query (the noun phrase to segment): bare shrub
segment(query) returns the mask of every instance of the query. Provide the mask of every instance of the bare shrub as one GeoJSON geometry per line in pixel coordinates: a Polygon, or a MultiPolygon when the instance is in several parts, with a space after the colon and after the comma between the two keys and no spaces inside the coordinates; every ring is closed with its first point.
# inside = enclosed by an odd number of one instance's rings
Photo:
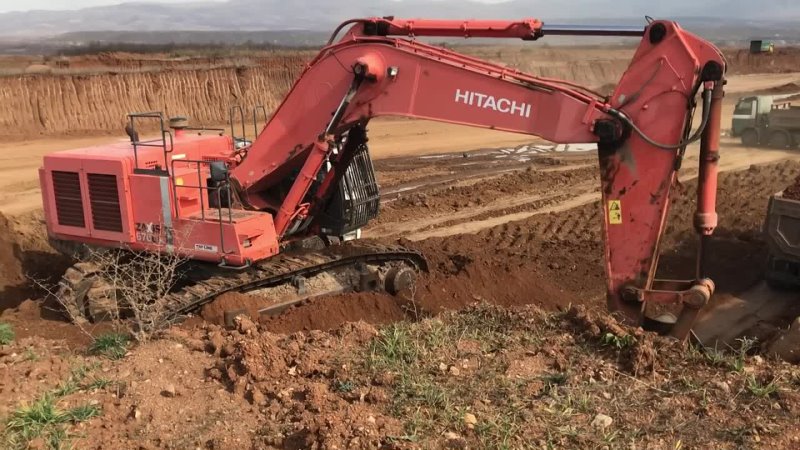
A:
{"type": "Polygon", "coordinates": [[[148,341],[153,333],[167,324],[168,316],[168,295],[174,290],[182,275],[181,268],[187,259],[173,253],[135,252],[118,249],[87,249],[78,259],[72,270],[74,274],[81,273],[87,282],[82,284],[84,292],[73,292],[69,287],[69,281],[65,279],[57,286],[50,286],[40,280],[31,280],[35,285],[47,293],[60,304],[62,312],[86,334],[92,337],[95,325],[91,322],[105,321],[112,323],[115,330],[128,332],[138,341],[148,341]],[[75,299],[85,295],[86,301],[76,305],[75,299]]]}
{"type": "Polygon", "coordinates": [[[101,299],[98,314],[107,314],[107,318],[116,321],[125,320],[132,335],[139,341],[147,341],[150,337],[151,333],[164,326],[167,313],[169,293],[175,288],[181,276],[180,268],[186,259],[172,253],[163,254],[146,252],[106,251],[95,253],[91,261],[98,267],[99,283],[94,289],[98,289],[101,299]]]}

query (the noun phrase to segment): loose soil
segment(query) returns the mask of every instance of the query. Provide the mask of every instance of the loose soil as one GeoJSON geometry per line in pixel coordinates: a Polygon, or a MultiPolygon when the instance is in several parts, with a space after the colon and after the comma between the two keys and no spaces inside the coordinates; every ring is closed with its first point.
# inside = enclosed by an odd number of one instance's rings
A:
{"type": "MultiPolygon", "coordinates": [[[[743,353],[704,353],[620,324],[607,314],[578,306],[554,315],[536,308],[508,309],[483,305],[415,322],[406,321],[380,328],[358,321],[327,330],[275,335],[265,326],[240,318],[234,330],[204,324],[191,330],[172,329],[155,341],[142,344],[118,361],[73,352],[38,338],[22,339],[0,349],[0,414],[18,414],[20,404],[48,398],[61,412],[77,407],[94,408],[99,415],[76,424],[66,423],[56,442],[84,449],[129,448],[297,449],[332,448],[375,449],[472,448],[520,448],[527,446],[558,448],[796,448],[800,443],[794,420],[800,407],[796,386],[800,379],[797,366],[743,353]]],[[[44,438],[33,438],[32,446],[46,446],[44,438]]],[[[10,428],[5,438],[19,436],[10,428]]]]}
{"type": "Polygon", "coordinates": [[[13,235],[14,231],[6,217],[0,214],[0,285],[4,286],[15,285],[23,281],[21,264],[15,252],[15,247],[13,241],[13,235]]]}

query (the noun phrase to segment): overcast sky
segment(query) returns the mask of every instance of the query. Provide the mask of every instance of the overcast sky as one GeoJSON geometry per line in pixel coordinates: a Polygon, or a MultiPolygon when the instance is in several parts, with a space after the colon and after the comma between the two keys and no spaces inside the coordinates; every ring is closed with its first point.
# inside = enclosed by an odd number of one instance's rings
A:
{"type": "MultiPolygon", "coordinates": [[[[95,6],[102,6],[111,5],[134,1],[149,1],[161,3],[182,3],[202,1],[226,1],[224,0],[27,0],[22,2],[18,2],[13,0],[0,0],[0,13],[14,11],[24,11],[37,9],[46,10],[72,10],[95,6]]],[[[506,0],[475,0],[486,3],[500,3],[506,0]]]]}
{"type": "MultiPolygon", "coordinates": [[[[73,10],[87,7],[111,5],[134,1],[149,1],[161,3],[181,3],[201,1],[226,1],[224,0],[28,0],[19,2],[12,0],[0,0],[0,13],[14,11],[24,11],[37,9],[48,10],[73,10]]],[[[476,0],[487,3],[499,3],[505,0],[476,0]]]]}
{"type": "MultiPolygon", "coordinates": [[[[49,10],[73,10],[87,7],[119,4],[129,0],[28,0],[20,2],[9,0],[0,0],[0,12],[18,11],[22,11],[38,9],[49,10]]],[[[183,3],[198,0],[157,0],[158,3],[183,3]]],[[[222,1],[220,0],[211,0],[214,1],[222,1]]]]}

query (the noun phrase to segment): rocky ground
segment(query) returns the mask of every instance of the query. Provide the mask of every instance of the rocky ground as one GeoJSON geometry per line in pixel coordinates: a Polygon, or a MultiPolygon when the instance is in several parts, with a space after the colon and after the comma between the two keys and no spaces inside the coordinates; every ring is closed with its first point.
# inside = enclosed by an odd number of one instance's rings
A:
{"type": "Polygon", "coordinates": [[[731,352],[688,348],[650,334],[620,326],[606,314],[579,307],[552,314],[535,307],[511,309],[482,305],[420,321],[403,321],[379,328],[361,321],[330,330],[278,334],[242,318],[233,331],[211,325],[169,330],[160,338],[115,355],[73,353],[42,339],[26,338],[1,347],[0,410],[7,419],[4,432],[8,448],[188,448],[221,449],[612,448],[663,449],[686,448],[798,448],[800,438],[795,426],[800,400],[797,394],[800,372],[797,367],[748,353],[747,347],[731,352]]]}

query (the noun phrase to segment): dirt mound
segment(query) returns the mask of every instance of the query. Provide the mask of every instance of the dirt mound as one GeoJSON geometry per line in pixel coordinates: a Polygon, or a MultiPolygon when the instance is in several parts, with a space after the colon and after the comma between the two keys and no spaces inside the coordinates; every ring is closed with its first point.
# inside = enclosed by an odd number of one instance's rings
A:
{"type": "MultiPolygon", "coordinates": [[[[550,314],[534,308],[510,309],[482,306],[417,322],[403,322],[379,329],[363,323],[349,324],[329,332],[314,331],[281,336],[250,324],[231,332],[213,326],[173,335],[172,339],[187,340],[196,351],[214,355],[215,361],[207,373],[210,381],[225,385],[229,397],[249,401],[259,432],[249,436],[255,448],[499,448],[516,448],[530,442],[530,436],[548,436],[549,445],[566,448],[592,448],[607,445],[608,434],[613,433],[615,441],[653,448],[675,438],[671,431],[680,425],[682,444],[694,448],[726,448],[732,445],[759,445],[787,449],[799,442],[790,413],[800,407],[800,398],[790,387],[797,370],[788,365],[733,353],[708,356],[698,351],[687,351],[681,344],[621,325],[605,313],[577,307],[565,313],[550,314]]],[[[113,431],[119,426],[112,420],[98,420],[92,425],[113,431]]],[[[153,430],[145,430],[143,437],[150,440],[153,430]]],[[[176,385],[177,392],[186,392],[182,385],[176,385]]],[[[220,429],[219,440],[229,434],[220,429]]],[[[182,420],[174,426],[185,429],[182,420]]]]}
{"type": "Polygon", "coordinates": [[[206,379],[205,371],[216,363],[213,356],[190,350],[174,340],[160,340],[141,346],[121,360],[114,361],[80,352],[69,352],[60,341],[23,338],[0,348],[0,360],[4,373],[0,385],[0,416],[4,418],[3,448],[50,448],[113,449],[210,448],[222,450],[241,449],[245,440],[249,443],[259,426],[253,408],[241,397],[227,394],[221,385],[206,379]],[[53,414],[40,416],[29,415],[24,429],[14,428],[8,434],[5,420],[24,407],[36,405],[53,414]],[[42,431],[42,436],[30,440],[26,446],[25,432],[35,435],[42,431]],[[74,414],[76,418],[71,420],[58,415],[74,414]]]}
{"type": "Polygon", "coordinates": [[[246,295],[236,292],[228,292],[218,297],[211,303],[204,305],[200,312],[201,317],[208,322],[219,325],[224,326],[226,322],[225,311],[241,311],[252,318],[259,318],[258,310],[262,307],[263,300],[253,296],[246,295]]]}
{"type": "MultiPolygon", "coordinates": [[[[381,294],[350,294],[313,300],[297,306],[284,315],[269,320],[270,330],[292,332],[305,329],[326,329],[348,320],[387,321],[411,313],[412,317],[434,315],[444,311],[461,309],[476,303],[488,303],[510,307],[533,304],[548,310],[560,310],[576,304],[599,306],[604,305],[605,279],[603,266],[602,211],[599,204],[593,203],[561,212],[541,215],[487,229],[475,234],[464,234],[415,242],[401,241],[403,245],[420,251],[428,259],[431,271],[421,277],[411,297],[400,301],[381,294]]],[[[769,196],[796,178],[800,170],[800,162],[783,162],[720,175],[718,205],[721,225],[711,242],[708,256],[709,276],[714,279],[720,294],[742,292],[760,280],[766,247],[759,234],[769,196]]],[[[664,237],[659,277],[687,279],[693,277],[697,238],[692,225],[696,183],[691,181],[673,191],[671,218],[664,237]]],[[[397,214],[421,217],[425,214],[420,207],[409,201],[405,207],[398,207],[397,214]]],[[[482,184],[457,190],[481,192],[482,184]]],[[[503,187],[505,183],[500,178],[487,183],[503,187]]],[[[427,196],[433,202],[440,202],[435,194],[427,196]]],[[[449,198],[450,191],[442,190],[442,198],[449,198]]],[[[526,177],[525,172],[508,177],[526,177]]]]}
{"type": "MultiPolygon", "coordinates": [[[[800,440],[794,421],[800,402],[794,384],[800,375],[796,367],[743,353],[688,351],[679,344],[621,325],[603,312],[577,308],[556,315],[533,308],[510,309],[479,306],[420,321],[404,321],[380,328],[363,323],[348,324],[327,332],[315,331],[278,335],[245,320],[234,331],[207,324],[188,330],[172,328],[159,339],[130,348],[123,358],[116,360],[67,352],[57,341],[23,338],[0,348],[0,363],[5,371],[0,384],[0,416],[10,417],[23,406],[35,404],[61,414],[75,414],[75,420],[45,425],[46,436],[30,440],[31,448],[51,439],[62,447],[93,449],[141,448],[276,449],[340,448],[369,449],[466,448],[523,448],[539,435],[544,448],[600,448],[612,441],[627,448],[630,442],[644,448],[674,447],[675,429],[681,428],[680,444],[689,448],[796,448],[800,440]]],[[[18,429],[12,429],[17,438],[27,441],[18,429]]]]}
{"type": "Polygon", "coordinates": [[[38,211],[32,214],[10,217],[6,217],[0,214],[0,310],[17,303],[36,294],[30,279],[46,285],[55,285],[72,262],[69,258],[53,249],[49,243],[42,212],[38,211]]]}
{"type": "MultiPolygon", "coordinates": [[[[47,298],[47,292],[34,284],[38,283],[50,287],[56,286],[67,267],[72,264],[70,259],[58,253],[49,245],[40,212],[35,214],[10,218],[0,215],[0,321],[13,325],[19,338],[40,337],[59,341],[64,345],[74,348],[86,345],[91,338],[67,321],[59,311],[59,307],[52,298],[47,298]]],[[[94,331],[101,333],[107,330],[107,327],[99,326],[94,331]]]]}
{"type": "Polygon", "coordinates": [[[787,199],[800,200],[800,177],[796,178],[793,183],[793,184],[786,188],[783,192],[783,197],[787,199]]]}
{"type": "Polygon", "coordinates": [[[271,332],[288,334],[303,330],[331,330],[348,323],[362,320],[372,324],[386,324],[407,318],[402,299],[376,293],[356,293],[321,299],[310,299],[290,308],[276,317],[259,315],[258,310],[264,307],[264,299],[235,292],[230,292],[220,296],[211,303],[204,306],[201,311],[201,317],[207,322],[223,326],[225,325],[225,311],[235,311],[242,310],[250,319],[259,321],[271,332]]]}
{"type": "Polygon", "coordinates": [[[262,445],[281,448],[346,448],[365,449],[384,448],[388,436],[402,436],[402,428],[399,421],[384,414],[374,405],[386,399],[373,392],[347,384],[348,369],[343,355],[364,345],[378,333],[371,325],[356,323],[341,328],[330,334],[322,333],[296,334],[289,337],[251,330],[242,338],[240,333],[212,329],[207,340],[213,350],[220,342],[224,342],[217,365],[209,371],[210,377],[225,384],[234,394],[248,399],[253,405],[269,414],[271,422],[260,432],[262,445]],[[286,430],[285,424],[303,424],[286,430]]]}
{"type": "Polygon", "coordinates": [[[773,54],[751,54],[747,49],[729,49],[723,51],[727,61],[731,73],[736,74],[771,73],[785,73],[796,72],[800,59],[800,48],[788,47],[778,48],[773,54]]]}
{"type": "Polygon", "coordinates": [[[650,333],[646,333],[640,328],[632,329],[621,325],[611,316],[604,312],[600,313],[595,313],[582,306],[570,308],[564,317],[572,327],[575,334],[584,336],[588,340],[603,344],[609,344],[619,347],[620,353],[619,364],[636,375],[650,374],[664,368],[656,366],[659,362],[656,356],[658,348],[662,358],[667,354],[666,350],[672,350],[673,354],[682,350],[681,345],[673,340],[666,339],[650,333]]]}
{"type": "MultiPolygon", "coordinates": [[[[431,266],[430,274],[422,274],[414,291],[395,297],[382,293],[352,293],[307,300],[274,317],[261,317],[262,325],[273,333],[292,333],[305,330],[330,330],[347,323],[361,320],[374,324],[385,324],[409,318],[432,316],[448,310],[458,310],[475,304],[488,303],[509,307],[533,304],[548,310],[565,309],[571,304],[593,302],[585,298],[597,298],[602,281],[602,264],[595,260],[595,251],[586,252],[585,243],[566,243],[552,245],[537,239],[522,246],[508,246],[501,243],[508,236],[496,235],[464,235],[451,238],[401,243],[423,253],[431,266]],[[497,248],[493,253],[484,252],[484,248],[497,248]],[[548,274],[540,274],[540,268],[546,268],[548,274]]],[[[247,295],[229,293],[203,308],[202,315],[209,322],[221,324],[225,310],[244,309],[252,317],[259,317],[256,313],[261,300],[247,295]]]]}
{"type": "Polygon", "coordinates": [[[22,266],[17,254],[15,243],[13,240],[14,230],[8,219],[0,212],[0,293],[4,289],[11,286],[15,286],[24,280],[22,266]]]}
{"type": "Polygon", "coordinates": [[[800,92],[800,84],[796,83],[787,83],[785,84],[768,89],[767,92],[771,94],[776,94],[793,93],[800,92]]]}
{"type": "Polygon", "coordinates": [[[459,309],[471,304],[485,302],[506,306],[534,304],[551,310],[565,307],[570,304],[586,301],[587,284],[598,281],[592,272],[596,271],[602,278],[602,265],[595,266],[588,261],[568,260],[566,253],[573,253],[583,244],[578,242],[555,248],[545,241],[537,238],[528,230],[517,230],[513,228],[504,228],[506,232],[499,230],[493,234],[464,235],[446,238],[437,238],[419,242],[403,242],[408,246],[421,251],[428,259],[433,271],[424,278],[416,294],[415,303],[423,312],[438,313],[446,309],[459,309]],[[514,242],[511,246],[503,245],[506,240],[514,242]],[[511,235],[515,231],[523,231],[518,236],[511,235]],[[545,266],[551,269],[542,271],[545,266]]]}
{"type": "Polygon", "coordinates": [[[277,333],[290,333],[300,330],[329,330],[337,328],[349,322],[363,321],[373,324],[385,324],[394,322],[408,318],[403,299],[377,293],[356,293],[327,299],[312,300],[294,307],[277,317],[262,318],[262,323],[269,331],[277,333]]]}

